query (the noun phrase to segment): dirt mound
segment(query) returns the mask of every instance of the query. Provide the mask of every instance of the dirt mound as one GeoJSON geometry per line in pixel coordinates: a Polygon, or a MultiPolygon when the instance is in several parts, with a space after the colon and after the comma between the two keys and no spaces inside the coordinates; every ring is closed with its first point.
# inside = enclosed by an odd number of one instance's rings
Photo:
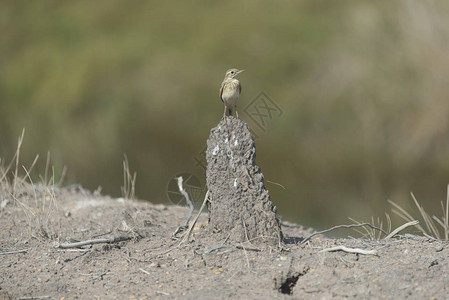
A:
{"type": "Polygon", "coordinates": [[[240,120],[233,117],[228,117],[220,122],[216,127],[212,129],[208,140],[206,156],[207,162],[207,186],[210,193],[209,202],[210,228],[214,234],[218,234],[223,238],[227,238],[232,242],[243,242],[250,241],[255,244],[261,245],[266,244],[273,246],[279,245],[282,241],[282,232],[276,214],[276,209],[270,200],[270,195],[264,184],[264,177],[256,162],[256,147],[247,124],[240,120]]]}
{"type": "Polygon", "coordinates": [[[389,240],[343,239],[330,239],[318,236],[303,244],[296,244],[311,233],[300,226],[284,223],[282,227],[287,243],[282,251],[263,249],[249,243],[237,244],[225,240],[219,241],[202,234],[207,223],[207,215],[203,214],[194,230],[194,241],[178,246],[180,241],[171,235],[185,221],[189,209],[182,207],[156,205],[146,202],[117,199],[92,194],[80,188],[60,189],[38,186],[29,186],[27,191],[16,190],[17,199],[11,198],[11,189],[0,188],[0,242],[0,298],[23,299],[210,299],[292,299],[297,298],[340,299],[344,298],[427,299],[445,299],[449,291],[447,272],[449,256],[449,244],[415,236],[401,237],[389,240]],[[55,245],[89,240],[110,239],[118,236],[129,236],[128,240],[109,243],[91,244],[77,248],[56,248],[55,245]],[[340,251],[329,252],[321,250],[341,245],[367,250],[376,250],[377,255],[363,255],[340,251]]]}

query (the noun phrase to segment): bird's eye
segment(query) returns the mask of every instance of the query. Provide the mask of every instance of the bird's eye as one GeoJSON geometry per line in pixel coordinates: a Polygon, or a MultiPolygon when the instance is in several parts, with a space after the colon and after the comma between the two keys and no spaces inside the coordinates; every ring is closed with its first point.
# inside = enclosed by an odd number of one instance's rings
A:
{"type": "Polygon", "coordinates": [[[231,74],[234,74],[236,72],[232,71],[231,70],[231,74]]]}

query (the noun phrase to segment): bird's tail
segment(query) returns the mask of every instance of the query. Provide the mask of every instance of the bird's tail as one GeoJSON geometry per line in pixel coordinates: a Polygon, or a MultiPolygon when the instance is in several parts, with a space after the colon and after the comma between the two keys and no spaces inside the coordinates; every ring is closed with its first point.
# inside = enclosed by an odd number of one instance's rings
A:
{"type": "Polygon", "coordinates": [[[232,113],[233,111],[231,107],[227,107],[226,116],[232,116],[232,113]]]}

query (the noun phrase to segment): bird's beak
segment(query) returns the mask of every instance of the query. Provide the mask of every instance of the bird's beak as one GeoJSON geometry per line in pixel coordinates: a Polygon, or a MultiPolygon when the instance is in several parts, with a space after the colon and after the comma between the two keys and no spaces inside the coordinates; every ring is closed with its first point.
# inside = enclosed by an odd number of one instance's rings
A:
{"type": "Polygon", "coordinates": [[[236,73],[236,75],[244,71],[245,70],[238,70],[236,73]]]}

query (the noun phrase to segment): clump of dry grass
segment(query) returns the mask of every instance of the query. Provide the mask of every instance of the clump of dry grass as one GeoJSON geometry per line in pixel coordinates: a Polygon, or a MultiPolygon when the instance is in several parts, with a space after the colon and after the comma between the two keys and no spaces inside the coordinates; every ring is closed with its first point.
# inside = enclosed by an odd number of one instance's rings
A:
{"type": "MultiPolygon", "coordinates": [[[[404,220],[408,222],[406,225],[413,226],[421,232],[425,236],[432,239],[449,241],[449,186],[448,184],[447,189],[446,203],[440,202],[442,210],[442,216],[440,217],[427,213],[422,205],[421,206],[413,193],[410,194],[418,211],[418,217],[415,217],[405,209],[390,199],[388,201],[393,207],[392,212],[404,220]],[[418,222],[419,218],[422,222],[418,222]]],[[[364,237],[373,240],[380,240],[383,232],[374,228],[374,226],[383,230],[383,222],[378,218],[376,219],[372,216],[371,221],[372,227],[363,227],[363,230],[353,229],[364,237]]],[[[385,213],[387,227],[386,232],[390,232],[392,227],[391,218],[388,213],[385,213]]],[[[362,223],[351,218],[348,218],[358,224],[362,223]]]]}
{"type": "Polygon", "coordinates": [[[55,183],[55,171],[53,166],[51,169],[51,175],[49,178],[50,155],[48,152],[44,176],[40,176],[40,182],[36,184],[33,180],[31,174],[40,156],[36,155],[32,163],[28,168],[20,163],[20,155],[24,137],[25,131],[24,129],[18,140],[17,148],[13,157],[7,166],[4,166],[4,160],[0,159],[0,192],[2,207],[8,205],[10,201],[19,208],[18,212],[25,215],[27,222],[28,231],[31,236],[50,237],[54,237],[54,234],[50,234],[51,230],[50,221],[51,216],[58,213],[58,207],[55,193],[56,187],[62,183],[65,173],[64,167],[59,183],[55,183]]]}
{"type": "MultiPolygon", "coordinates": [[[[16,213],[24,213],[29,234],[34,237],[57,238],[55,226],[60,226],[60,223],[54,224],[50,221],[53,219],[60,220],[60,218],[52,218],[54,215],[59,213],[58,206],[57,194],[61,192],[58,188],[61,187],[66,173],[66,167],[63,168],[58,182],[55,179],[55,168],[51,164],[51,159],[49,151],[47,154],[45,168],[43,175],[35,176],[32,175],[39,158],[38,154],[28,168],[20,163],[20,156],[24,138],[25,130],[23,129],[18,141],[16,150],[10,162],[6,165],[4,159],[0,158],[0,199],[1,209],[8,205],[14,205],[18,208],[16,213]],[[36,182],[32,178],[38,178],[36,182]]],[[[123,164],[124,183],[121,189],[124,200],[134,199],[135,193],[136,172],[131,174],[127,157],[125,154],[123,164]]]]}
{"type": "MultiPolygon", "coordinates": [[[[392,228],[392,223],[389,214],[385,213],[386,217],[386,227],[384,230],[384,223],[378,216],[377,218],[371,217],[371,223],[372,227],[368,226],[364,226],[360,227],[364,230],[356,229],[358,228],[353,228],[353,231],[354,230],[360,234],[363,238],[373,240],[379,240],[382,238],[382,234],[386,236],[386,233],[390,233],[392,228]]],[[[352,221],[356,223],[354,224],[362,224],[363,222],[358,221],[352,218],[348,218],[352,221]]]]}
{"type": "MultiPolygon", "coordinates": [[[[449,233],[449,184],[447,190],[446,204],[444,205],[442,200],[441,203],[442,213],[442,217],[438,218],[438,217],[434,215],[430,216],[419,203],[414,194],[412,192],[411,195],[414,203],[417,208],[421,218],[424,222],[425,228],[419,224],[414,226],[427,237],[440,240],[443,239],[448,241],[449,233]]],[[[394,201],[388,200],[389,203],[395,207],[391,210],[401,218],[407,221],[415,220],[412,215],[396,203],[394,201]]]]}

